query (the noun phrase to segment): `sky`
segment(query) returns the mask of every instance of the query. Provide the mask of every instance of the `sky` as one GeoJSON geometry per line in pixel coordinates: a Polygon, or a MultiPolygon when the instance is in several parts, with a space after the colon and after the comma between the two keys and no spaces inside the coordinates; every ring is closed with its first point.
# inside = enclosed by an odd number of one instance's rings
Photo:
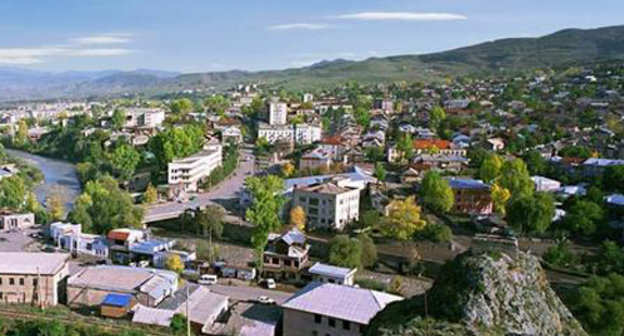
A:
{"type": "Polygon", "coordinates": [[[225,71],[235,69],[256,71],[306,66],[322,60],[345,59],[355,60],[401,54],[419,54],[446,50],[501,38],[541,36],[564,28],[590,28],[624,24],[624,0],[326,0],[1,0],[0,5],[0,67],[15,67],[51,71],[79,71],[153,69],[183,72],[225,71]]]}

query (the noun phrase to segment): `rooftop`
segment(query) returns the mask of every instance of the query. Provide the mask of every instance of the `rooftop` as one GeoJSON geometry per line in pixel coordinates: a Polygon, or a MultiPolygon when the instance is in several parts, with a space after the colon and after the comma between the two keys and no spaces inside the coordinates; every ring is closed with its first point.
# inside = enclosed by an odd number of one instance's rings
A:
{"type": "Polygon", "coordinates": [[[308,270],[309,273],[314,274],[333,277],[336,278],[344,278],[353,273],[357,271],[356,267],[352,269],[325,264],[317,262],[308,270]]]}
{"type": "Polygon", "coordinates": [[[375,315],[389,304],[393,302],[403,300],[402,297],[367,289],[324,283],[312,282],[286,301],[281,307],[290,309],[337,318],[366,325],[375,315]]]}
{"type": "Polygon", "coordinates": [[[73,286],[79,286],[129,292],[134,292],[144,285],[143,292],[151,292],[160,288],[162,284],[160,281],[149,281],[156,277],[162,278],[165,283],[169,284],[173,281],[177,281],[177,275],[169,271],[146,268],[138,268],[123,266],[100,265],[86,268],[69,278],[68,285],[73,286]]]}
{"type": "Polygon", "coordinates": [[[59,253],[38,253],[16,252],[0,252],[0,274],[34,274],[52,275],[59,271],[67,262],[69,258],[69,254],[59,253]]]}

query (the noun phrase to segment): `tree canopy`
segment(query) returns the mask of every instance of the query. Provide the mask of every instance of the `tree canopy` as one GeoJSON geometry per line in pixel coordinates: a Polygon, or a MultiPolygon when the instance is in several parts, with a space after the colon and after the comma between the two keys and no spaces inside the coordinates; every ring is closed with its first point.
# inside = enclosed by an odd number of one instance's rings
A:
{"type": "Polygon", "coordinates": [[[423,204],[429,209],[435,212],[443,213],[449,211],[454,206],[454,195],[453,191],[449,185],[448,181],[443,178],[437,171],[428,171],[423,178],[420,190],[420,196],[423,204]]]}
{"type": "Polygon", "coordinates": [[[427,223],[421,219],[421,208],[416,204],[414,196],[411,196],[403,200],[393,200],[389,205],[389,212],[388,216],[383,218],[379,228],[382,233],[386,236],[405,241],[406,240],[411,239],[415,232],[422,230],[427,223]]]}

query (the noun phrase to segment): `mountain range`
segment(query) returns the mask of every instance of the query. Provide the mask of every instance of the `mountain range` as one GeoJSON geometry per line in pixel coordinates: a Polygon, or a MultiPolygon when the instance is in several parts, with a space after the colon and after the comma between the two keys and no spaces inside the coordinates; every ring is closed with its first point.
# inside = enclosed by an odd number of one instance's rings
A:
{"type": "Polygon", "coordinates": [[[118,96],[123,94],[142,93],[149,95],[174,92],[190,89],[221,89],[242,83],[255,83],[299,89],[318,87],[327,87],[353,80],[363,83],[408,80],[430,81],[454,75],[500,71],[521,71],[535,68],[568,66],[607,61],[624,61],[624,26],[612,26],[594,29],[568,29],[538,38],[514,38],[498,40],[442,52],[419,55],[404,55],[379,58],[371,58],[361,61],[337,60],[320,62],[307,67],[279,70],[253,72],[237,70],[217,72],[186,74],[154,70],[78,72],[44,72],[22,69],[0,68],[0,101],[39,99],[118,96]]]}

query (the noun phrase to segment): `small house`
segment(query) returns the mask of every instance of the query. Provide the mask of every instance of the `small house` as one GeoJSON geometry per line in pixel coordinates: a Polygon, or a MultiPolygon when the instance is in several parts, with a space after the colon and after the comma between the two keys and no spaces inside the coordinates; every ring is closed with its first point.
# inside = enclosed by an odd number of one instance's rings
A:
{"type": "Polygon", "coordinates": [[[132,295],[126,294],[120,294],[112,293],[107,295],[106,295],[100,306],[100,312],[101,316],[111,318],[123,318],[127,316],[136,303],[136,301],[132,295]]]}

